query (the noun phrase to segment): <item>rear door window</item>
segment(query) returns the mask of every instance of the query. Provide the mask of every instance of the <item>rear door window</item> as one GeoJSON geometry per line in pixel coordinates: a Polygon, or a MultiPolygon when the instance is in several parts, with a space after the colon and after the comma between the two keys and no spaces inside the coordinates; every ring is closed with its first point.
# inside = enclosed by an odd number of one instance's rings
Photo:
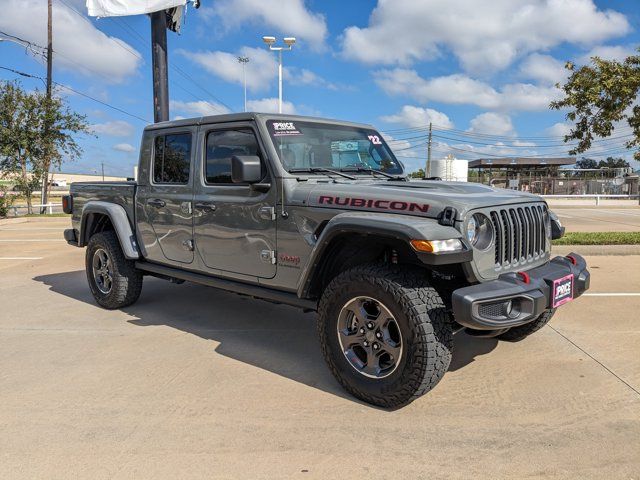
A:
{"type": "Polygon", "coordinates": [[[153,175],[154,183],[171,184],[187,184],[189,180],[190,169],[191,165],[191,154],[192,138],[191,133],[180,133],[176,134],[159,135],[155,138],[154,149],[153,175]]]}

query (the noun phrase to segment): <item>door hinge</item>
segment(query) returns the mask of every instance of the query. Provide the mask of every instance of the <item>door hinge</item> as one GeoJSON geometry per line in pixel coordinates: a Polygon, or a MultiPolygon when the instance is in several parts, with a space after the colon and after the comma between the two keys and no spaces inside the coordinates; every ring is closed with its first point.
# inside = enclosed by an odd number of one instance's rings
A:
{"type": "Polygon", "coordinates": [[[261,260],[266,263],[275,264],[276,264],[276,251],[272,250],[262,250],[260,254],[261,260]]]}
{"type": "Polygon", "coordinates": [[[276,211],[275,207],[261,207],[259,210],[260,217],[266,220],[272,220],[272,221],[276,220],[277,216],[276,215],[276,211]]]}

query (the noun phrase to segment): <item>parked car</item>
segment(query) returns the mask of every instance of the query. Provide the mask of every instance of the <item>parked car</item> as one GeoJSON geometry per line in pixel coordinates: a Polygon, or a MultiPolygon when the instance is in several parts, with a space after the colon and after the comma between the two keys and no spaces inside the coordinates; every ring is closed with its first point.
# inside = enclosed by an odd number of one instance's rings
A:
{"type": "Polygon", "coordinates": [[[298,116],[245,113],[164,122],[146,127],[142,137],[138,182],[72,183],[69,196],[63,198],[64,211],[72,214],[72,227],[63,234],[70,244],[86,248],[86,274],[95,302],[108,309],[124,308],[139,299],[145,274],[173,281],[190,281],[318,313],[318,333],[325,360],[337,380],[353,395],[372,404],[388,407],[402,406],[432,389],[446,373],[451,360],[453,334],[463,329],[473,335],[519,341],[543,327],[561,306],[589,289],[589,273],[584,259],[576,254],[550,258],[551,239],[563,235],[563,229],[542,198],[523,192],[497,189],[478,184],[436,181],[411,182],[381,134],[368,125],[298,116]]]}

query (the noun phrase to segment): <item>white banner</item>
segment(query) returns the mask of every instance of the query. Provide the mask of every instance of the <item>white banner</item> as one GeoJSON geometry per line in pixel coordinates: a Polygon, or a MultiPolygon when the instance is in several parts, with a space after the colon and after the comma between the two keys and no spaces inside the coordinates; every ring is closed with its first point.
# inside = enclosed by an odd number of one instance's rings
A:
{"type": "Polygon", "coordinates": [[[188,0],[87,0],[86,3],[89,16],[101,17],[118,16],[138,15],[151,13],[185,5],[188,0]]]}

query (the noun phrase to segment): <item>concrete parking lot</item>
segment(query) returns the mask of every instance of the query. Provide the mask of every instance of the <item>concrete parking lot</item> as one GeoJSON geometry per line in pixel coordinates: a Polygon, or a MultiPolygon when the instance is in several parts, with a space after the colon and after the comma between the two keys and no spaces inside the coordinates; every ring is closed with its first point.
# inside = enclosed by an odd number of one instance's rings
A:
{"type": "Polygon", "coordinates": [[[596,256],[587,258],[592,270],[592,287],[588,295],[563,307],[548,326],[522,343],[508,343],[457,335],[452,368],[435,390],[402,410],[387,411],[371,407],[344,393],[323,363],[315,335],[314,315],[191,284],[176,285],[147,277],[140,302],[122,311],[106,311],[94,305],[84,275],[84,250],[69,247],[61,238],[67,218],[0,224],[0,478],[119,478],[431,478],[640,478],[640,256],[596,256]]]}

